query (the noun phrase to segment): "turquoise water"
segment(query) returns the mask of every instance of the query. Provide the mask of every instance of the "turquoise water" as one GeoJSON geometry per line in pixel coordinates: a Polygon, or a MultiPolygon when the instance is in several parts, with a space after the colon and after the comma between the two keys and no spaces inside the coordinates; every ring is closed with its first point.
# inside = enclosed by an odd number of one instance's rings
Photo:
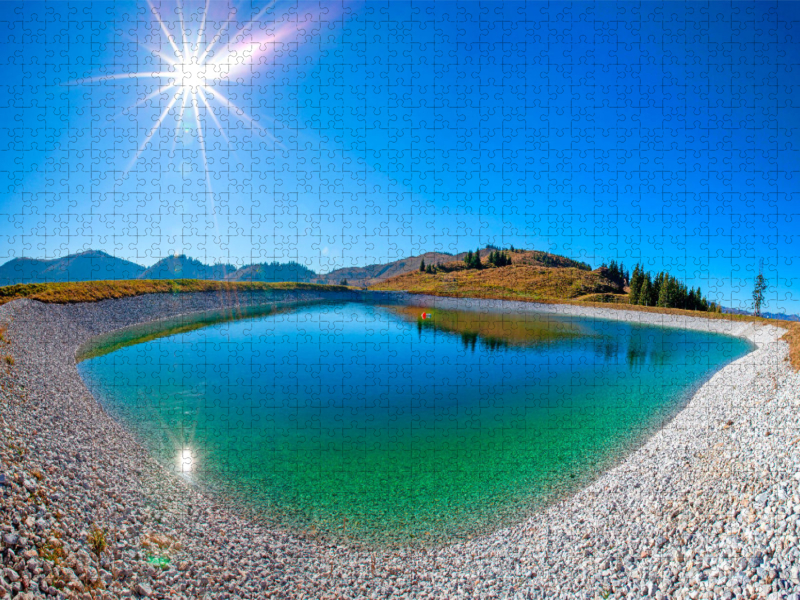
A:
{"type": "Polygon", "coordinates": [[[109,412],[128,426],[162,463],[200,486],[229,497],[257,517],[311,535],[381,544],[436,543],[467,537],[524,517],[537,507],[589,480],[674,415],[696,386],[724,364],[750,351],[747,341],[720,335],[607,321],[528,314],[508,315],[348,303],[304,306],[282,311],[264,309],[247,319],[230,320],[230,315],[208,315],[130,330],[98,340],[78,367],[88,386],[109,412]]]}

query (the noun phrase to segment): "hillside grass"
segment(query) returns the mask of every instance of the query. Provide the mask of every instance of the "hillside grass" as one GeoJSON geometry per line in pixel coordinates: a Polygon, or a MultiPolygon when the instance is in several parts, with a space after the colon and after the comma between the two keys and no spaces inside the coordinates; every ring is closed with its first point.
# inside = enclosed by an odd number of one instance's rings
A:
{"type": "MultiPolygon", "coordinates": [[[[512,259],[513,264],[528,264],[536,266],[555,268],[576,268],[586,271],[592,271],[591,266],[585,262],[579,261],[563,256],[546,252],[534,250],[518,250],[504,252],[512,259]]],[[[488,251],[481,252],[482,259],[488,257],[488,251]]]]}
{"type": "Polygon", "coordinates": [[[346,286],[292,282],[269,283],[265,282],[232,282],[183,279],[179,280],[135,280],[21,284],[0,287],[0,305],[16,299],[27,298],[47,303],[73,303],[90,302],[159,293],[183,293],[219,291],[232,293],[239,292],[281,290],[314,291],[347,291],[352,289],[346,286]]]}
{"type": "Polygon", "coordinates": [[[558,300],[569,300],[592,294],[614,294],[620,292],[619,286],[610,281],[599,270],[589,271],[572,267],[556,268],[517,263],[501,268],[468,269],[457,263],[448,263],[442,271],[432,274],[416,271],[400,275],[370,286],[372,290],[396,291],[401,290],[414,293],[469,298],[486,298],[531,301],[558,300]]]}
{"type": "Polygon", "coordinates": [[[743,315],[630,305],[627,294],[622,294],[598,271],[587,271],[571,268],[548,268],[522,264],[514,264],[507,267],[476,270],[459,269],[454,271],[431,274],[416,272],[401,275],[372,286],[370,290],[399,291],[445,297],[509,300],[555,304],[567,304],[617,310],[627,310],[743,322],[752,322],[775,325],[788,331],[782,338],[789,343],[789,359],[794,370],[800,370],[800,322],[771,319],[749,315],[743,315]]]}

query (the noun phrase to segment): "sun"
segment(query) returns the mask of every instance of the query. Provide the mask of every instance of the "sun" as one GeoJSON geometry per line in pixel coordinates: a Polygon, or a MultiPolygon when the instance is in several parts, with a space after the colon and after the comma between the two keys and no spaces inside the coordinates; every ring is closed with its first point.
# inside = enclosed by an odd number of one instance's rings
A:
{"type": "Polygon", "coordinates": [[[180,82],[179,84],[183,93],[196,93],[208,82],[207,70],[207,66],[194,63],[184,64],[180,63],[176,65],[176,82],[180,82]]]}
{"type": "Polygon", "coordinates": [[[172,132],[173,148],[179,135],[191,130],[200,147],[207,188],[211,191],[206,149],[207,127],[213,126],[228,143],[228,137],[213,108],[214,105],[227,110],[228,114],[245,125],[248,131],[255,131],[276,141],[257,121],[229,99],[225,92],[226,86],[220,84],[234,76],[243,76],[263,54],[289,31],[274,31],[264,40],[259,27],[253,27],[273,3],[267,5],[246,24],[233,31],[228,31],[235,16],[235,9],[220,23],[215,35],[209,41],[206,34],[214,29],[206,27],[210,2],[206,3],[200,24],[193,31],[185,24],[182,4],[177,4],[175,12],[178,16],[179,27],[167,25],[159,13],[148,0],[150,10],[161,31],[164,42],[156,49],[149,49],[154,59],[153,63],[163,66],[161,71],[144,71],[105,75],[87,81],[104,81],[126,79],[154,79],[159,81],[158,87],[135,104],[134,108],[166,95],[166,104],[145,137],[128,167],[121,175],[124,179],[157,132],[163,127],[172,132]]]}

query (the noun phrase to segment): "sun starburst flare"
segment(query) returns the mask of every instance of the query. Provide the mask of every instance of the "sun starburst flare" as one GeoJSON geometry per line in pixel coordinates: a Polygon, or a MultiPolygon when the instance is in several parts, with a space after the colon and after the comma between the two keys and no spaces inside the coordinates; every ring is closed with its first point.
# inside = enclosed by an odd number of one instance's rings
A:
{"type": "Polygon", "coordinates": [[[229,34],[237,9],[232,9],[210,41],[206,39],[209,5],[207,0],[199,26],[193,31],[185,22],[182,3],[176,6],[179,28],[174,36],[158,10],[148,1],[149,10],[167,41],[161,49],[147,48],[153,57],[163,66],[162,70],[111,74],[83,80],[77,83],[134,79],[150,79],[163,81],[158,88],[137,101],[133,108],[144,105],[156,98],[166,95],[166,104],[139,146],[136,154],[121,176],[126,177],[157,132],[169,121],[173,150],[180,132],[196,128],[196,138],[201,150],[206,187],[211,192],[209,165],[206,147],[208,121],[229,144],[229,137],[214,110],[225,109],[247,128],[278,142],[260,123],[259,119],[248,114],[225,94],[225,88],[242,81],[232,79],[234,75],[243,75],[265,54],[290,33],[291,27],[284,26],[268,33],[254,27],[275,2],[268,4],[244,25],[229,34]]]}

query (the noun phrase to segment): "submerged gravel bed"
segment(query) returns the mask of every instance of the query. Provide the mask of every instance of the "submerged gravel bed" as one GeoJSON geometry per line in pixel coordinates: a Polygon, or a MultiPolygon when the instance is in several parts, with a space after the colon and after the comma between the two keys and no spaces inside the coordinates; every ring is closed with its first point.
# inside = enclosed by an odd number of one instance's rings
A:
{"type": "MultiPolygon", "coordinates": [[[[209,498],[155,462],[92,398],[75,369],[75,350],[91,337],[133,324],[226,306],[348,298],[346,293],[270,292],[229,295],[218,293],[144,296],[89,304],[55,305],[20,299],[0,307],[0,326],[7,326],[0,353],[0,598],[292,598],[447,598],[783,598],[800,599],[800,375],[791,370],[781,328],[699,318],[561,305],[414,297],[412,302],[440,308],[531,310],[561,315],[617,319],[719,332],[751,339],[757,349],[714,374],[675,418],[637,450],[585,488],[516,525],[470,541],[439,548],[410,548],[400,551],[371,551],[265,529],[209,498]],[[95,527],[106,530],[107,549],[95,556],[86,540],[95,527]],[[154,564],[152,556],[169,556],[169,563],[154,564]]],[[[372,296],[407,300],[404,294],[377,294],[372,296]]]]}

